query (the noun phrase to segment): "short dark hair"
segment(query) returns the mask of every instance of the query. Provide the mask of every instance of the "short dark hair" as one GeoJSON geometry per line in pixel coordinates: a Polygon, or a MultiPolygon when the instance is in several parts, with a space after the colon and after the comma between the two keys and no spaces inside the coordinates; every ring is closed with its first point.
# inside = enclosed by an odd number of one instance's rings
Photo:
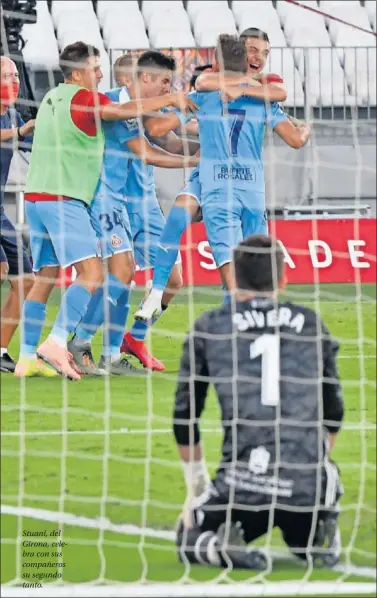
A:
{"type": "Polygon", "coordinates": [[[176,71],[176,63],[174,58],[157,51],[145,51],[139,58],[137,62],[137,70],[138,74],[150,70],[158,70],[165,69],[171,71],[176,71]]]}
{"type": "Polygon", "coordinates": [[[202,65],[196,66],[192,74],[190,81],[190,88],[195,89],[195,87],[196,81],[200,74],[204,71],[212,68],[212,64],[205,64],[207,65],[202,65]]]}
{"type": "Polygon", "coordinates": [[[276,291],[279,287],[279,283],[282,279],[284,270],[284,255],[280,243],[275,239],[266,235],[251,235],[241,242],[234,251],[233,258],[237,287],[241,290],[247,290],[257,292],[269,292],[276,291]]]}
{"type": "Polygon", "coordinates": [[[245,30],[240,34],[240,39],[252,38],[256,38],[261,39],[269,43],[270,43],[269,38],[267,33],[260,29],[256,28],[249,28],[245,30]]]}
{"type": "Polygon", "coordinates": [[[74,69],[82,69],[86,60],[91,56],[100,57],[100,51],[95,46],[79,41],[65,47],[59,57],[59,65],[65,79],[70,77],[74,69]]]}
{"type": "Polygon", "coordinates": [[[222,34],[218,37],[215,54],[216,59],[220,64],[222,70],[229,72],[247,72],[247,55],[244,40],[242,40],[236,35],[222,34]]]}

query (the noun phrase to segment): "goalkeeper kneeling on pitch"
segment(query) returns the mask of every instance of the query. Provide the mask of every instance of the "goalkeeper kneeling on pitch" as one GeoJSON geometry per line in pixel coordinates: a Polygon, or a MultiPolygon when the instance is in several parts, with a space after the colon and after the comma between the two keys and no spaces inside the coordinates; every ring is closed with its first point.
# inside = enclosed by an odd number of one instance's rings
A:
{"type": "Polygon", "coordinates": [[[338,345],[321,319],[312,309],[289,302],[278,302],[277,294],[285,286],[284,257],[279,241],[263,235],[253,235],[242,242],[234,251],[234,266],[238,290],[231,305],[225,305],[201,315],[185,340],[175,401],[174,432],[183,465],[187,489],[187,500],[178,524],[176,539],[179,557],[183,562],[267,571],[271,565],[269,556],[261,550],[249,548],[249,544],[275,527],[280,528],[284,541],[296,556],[316,566],[332,567],[338,562],[341,550],[337,503],[342,493],[337,467],[329,457],[343,418],[344,408],[336,361],[338,345]],[[208,475],[200,442],[199,419],[204,408],[209,383],[214,385],[220,406],[223,431],[222,460],[211,483],[208,475]]]}

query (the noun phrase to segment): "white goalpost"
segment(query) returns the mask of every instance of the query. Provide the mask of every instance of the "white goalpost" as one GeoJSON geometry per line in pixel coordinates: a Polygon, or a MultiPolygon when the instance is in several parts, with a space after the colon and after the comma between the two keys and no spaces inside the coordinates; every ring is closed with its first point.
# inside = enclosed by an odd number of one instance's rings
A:
{"type": "MultiPolygon", "coordinates": [[[[146,347],[166,365],[163,373],[147,373],[144,378],[115,376],[85,377],[76,383],[61,379],[19,378],[1,373],[1,593],[5,598],[50,597],[231,598],[235,597],[352,596],[376,595],[376,478],[375,415],[376,367],[376,199],[371,190],[376,184],[375,153],[376,103],[372,96],[373,78],[368,67],[362,78],[357,71],[366,55],[368,64],[375,47],[346,49],[339,53],[339,66],[345,74],[343,91],[331,76],[328,63],[323,67],[328,79],[321,83],[321,61],[319,48],[274,47],[265,72],[281,72],[289,92],[285,108],[294,117],[314,123],[310,144],[295,154],[271,132],[266,135],[264,155],[269,232],[282,242],[288,279],[284,299],[316,310],[340,344],[338,360],[346,413],[334,452],[344,491],[340,504],[341,559],[333,569],[318,569],[292,555],[275,527],[255,544],[271,556],[273,566],[265,572],[238,571],[180,563],[177,555],[175,526],[186,497],[184,476],[173,434],[173,409],[183,341],[199,315],[222,304],[223,293],[203,222],[193,223],[185,233],[181,244],[183,287],[146,336],[146,347]],[[368,93],[362,96],[359,86],[367,81],[368,93]]],[[[110,45],[113,24],[105,2],[52,2],[52,8],[37,1],[37,25],[26,25],[24,58],[33,91],[48,91],[58,79],[56,63],[50,53],[45,64],[29,63],[39,35],[46,35],[45,46],[55,53],[77,32],[85,42],[99,45],[90,27],[98,33],[106,66],[101,91],[110,89],[110,70],[115,57],[129,50],[110,45]]],[[[9,219],[15,224],[19,249],[29,234],[23,195],[29,154],[21,154],[16,147],[2,202],[9,219]]],[[[220,462],[223,433],[216,393],[211,388],[200,426],[208,469],[213,476],[220,462]]],[[[189,175],[189,170],[155,169],[156,193],[165,217],[189,175]]],[[[194,64],[210,62],[213,51],[189,50],[172,51],[178,64],[174,85],[186,88],[194,64]]],[[[132,327],[135,311],[151,285],[152,269],[136,266],[126,330],[132,327]]],[[[51,328],[67,286],[76,279],[76,270],[69,268],[61,274],[49,300],[43,338],[51,328]]],[[[18,10],[2,9],[1,38],[10,19],[25,18],[18,10]]],[[[102,354],[102,331],[93,338],[92,349],[97,362],[102,354]]],[[[18,331],[8,349],[16,360],[21,345],[18,331]]],[[[20,60],[20,56],[2,39],[2,54],[20,60]]],[[[120,0],[119,22],[133,11],[120,0]]],[[[324,56],[333,60],[338,48],[328,47],[324,56]]],[[[20,99],[15,108],[24,109],[31,103],[20,99]]],[[[236,364],[237,356],[231,340],[228,345],[236,364]]],[[[265,347],[259,347],[251,357],[260,357],[265,347]]],[[[143,18],[149,23],[149,8],[144,7],[143,18]]],[[[1,297],[4,309],[6,288],[4,281],[1,297]]],[[[135,367],[141,367],[134,355],[129,358],[135,367]]],[[[1,152],[10,148],[1,141],[1,152]]],[[[241,10],[234,1],[232,11],[241,10]]],[[[369,15],[373,8],[364,3],[369,15]]]]}

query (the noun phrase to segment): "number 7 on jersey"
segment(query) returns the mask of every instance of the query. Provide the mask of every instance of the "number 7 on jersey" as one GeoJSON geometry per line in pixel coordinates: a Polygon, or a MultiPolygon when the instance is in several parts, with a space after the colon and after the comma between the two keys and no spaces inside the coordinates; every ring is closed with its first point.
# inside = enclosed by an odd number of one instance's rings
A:
{"type": "Polygon", "coordinates": [[[278,335],[270,334],[263,334],[255,341],[250,346],[250,359],[254,359],[261,356],[261,404],[267,406],[276,406],[279,404],[280,396],[279,382],[280,376],[280,339],[278,335]]]}

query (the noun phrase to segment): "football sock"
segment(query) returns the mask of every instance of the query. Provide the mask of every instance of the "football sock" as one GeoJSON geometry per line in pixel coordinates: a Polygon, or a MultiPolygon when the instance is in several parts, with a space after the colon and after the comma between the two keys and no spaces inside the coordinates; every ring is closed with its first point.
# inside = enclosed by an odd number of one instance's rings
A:
{"type": "Polygon", "coordinates": [[[223,293],[223,304],[225,305],[230,304],[231,300],[231,295],[228,290],[224,282],[221,286],[223,293]]]}
{"type": "Polygon", "coordinates": [[[63,296],[60,310],[50,335],[53,340],[62,346],[65,346],[69,334],[74,331],[84,316],[93,295],[83,286],[79,284],[72,284],[63,296]]]}
{"type": "Polygon", "coordinates": [[[109,273],[106,278],[106,284],[95,292],[82,321],[75,331],[75,342],[81,342],[90,343],[92,338],[105,321],[107,306],[104,300],[105,293],[110,304],[115,307],[119,298],[125,290],[125,285],[121,282],[119,278],[109,273]]]}
{"type": "Polygon", "coordinates": [[[39,342],[46,315],[46,305],[40,302],[25,300],[22,311],[21,328],[21,337],[22,341],[20,349],[20,356],[36,357],[37,346],[39,342]]]}
{"type": "Polygon", "coordinates": [[[102,324],[96,325],[96,315],[98,311],[98,307],[100,303],[103,303],[103,287],[101,287],[96,290],[91,299],[86,312],[75,332],[75,344],[80,345],[80,344],[84,345],[91,342],[92,338],[102,324]]]}
{"type": "Polygon", "coordinates": [[[125,288],[119,298],[116,305],[110,303],[109,314],[109,325],[108,330],[104,332],[104,338],[102,355],[105,357],[111,357],[112,359],[120,356],[120,349],[122,342],[130,307],[129,302],[130,292],[130,288],[125,288]]]}
{"type": "Polygon", "coordinates": [[[187,228],[191,222],[191,217],[188,211],[184,208],[179,206],[173,205],[169,214],[157,248],[156,259],[154,267],[153,288],[160,290],[164,290],[167,285],[171,271],[177,259],[181,237],[183,233],[187,228]]]}
{"type": "MultiPolygon", "coordinates": [[[[162,314],[168,307],[168,305],[161,305],[162,312],[155,316],[149,321],[141,320],[135,320],[132,327],[129,331],[129,334],[134,338],[141,341],[145,340],[146,335],[150,326],[154,324],[158,320],[162,314]]],[[[142,307],[142,302],[139,306],[142,307]]]]}

